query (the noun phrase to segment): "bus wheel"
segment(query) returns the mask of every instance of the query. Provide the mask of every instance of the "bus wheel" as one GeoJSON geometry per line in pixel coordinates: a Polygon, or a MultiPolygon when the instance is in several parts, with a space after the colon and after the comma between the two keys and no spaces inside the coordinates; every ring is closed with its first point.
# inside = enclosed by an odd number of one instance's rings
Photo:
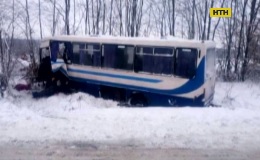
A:
{"type": "Polygon", "coordinates": [[[135,107],[144,107],[148,105],[147,100],[143,94],[134,94],[134,96],[133,94],[129,100],[129,105],[135,107]]]}

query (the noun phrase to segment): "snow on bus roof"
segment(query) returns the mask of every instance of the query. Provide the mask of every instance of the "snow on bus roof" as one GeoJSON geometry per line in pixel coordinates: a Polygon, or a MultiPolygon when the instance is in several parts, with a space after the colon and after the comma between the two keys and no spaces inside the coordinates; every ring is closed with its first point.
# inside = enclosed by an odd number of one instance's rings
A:
{"type": "Polygon", "coordinates": [[[179,38],[178,37],[168,36],[163,38],[155,37],[125,37],[117,36],[119,37],[113,36],[88,36],[68,35],[62,35],[58,36],[50,37],[43,39],[43,43],[50,40],[64,41],[77,42],[101,43],[108,44],[114,43],[117,44],[141,45],[146,45],[151,46],[149,45],[156,46],[183,46],[196,47],[200,47],[197,45],[205,45],[213,47],[217,46],[215,45],[217,44],[213,41],[204,41],[204,42],[197,40],[191,40],[179,38]]]}

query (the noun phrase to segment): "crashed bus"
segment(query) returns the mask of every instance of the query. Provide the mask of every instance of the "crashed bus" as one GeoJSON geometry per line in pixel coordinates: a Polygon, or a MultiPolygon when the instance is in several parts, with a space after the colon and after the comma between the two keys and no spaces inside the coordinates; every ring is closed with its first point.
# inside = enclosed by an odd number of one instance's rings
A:
{"type": "Polygon", "coordinates": [[[182,40],[173,38],[167,39],[134,38],[124,37],[106,37],[74,36],[69,35],[65,36],[55,36],[42,40],[40,47],[40,65],[38,78],[46,83],[54,81],[56,85],[60,84],[63,86],[76,87],[97,97],[107,98],[119,101],[132,106],[208,106],[213,99],[214,93],[216,75],[215,68],[215,43],[211,41],[182,40]]]}

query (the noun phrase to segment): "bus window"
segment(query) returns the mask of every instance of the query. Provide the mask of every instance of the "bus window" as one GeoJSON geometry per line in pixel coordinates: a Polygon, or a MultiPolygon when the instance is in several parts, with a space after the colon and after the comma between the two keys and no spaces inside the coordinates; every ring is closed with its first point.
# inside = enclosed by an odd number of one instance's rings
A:
{"type": "Polygon", "coordinates": [[[57,58],[62,59],[63,57],[63,55],[65,51],[65,47],[64,43],[59,43],[59,49],[58,53],[57,58]]]}
{"type": "Polygon", "coordinates": [[[175,75],[178,76],[186,78],[192,78],[194,77],[196,73],[197,63],[197,59],[198,53],[197,49],[182,48],[178,48],[176,49],[175,66],[175,75]]]}
{"type": "Polygon", "coordinates": [[[88,48],[89,46],[88,51],[89,53],[87,54],[91,54],[93,55],[92,60],[93,64],[92,65],[96,67],[100,67],[101,65],[101,52],[100,45],[98,44],[92,44],[90,45],[89,43],[88,48]]]}
{"type": "Polygon", "coordinates": [[[73,44],[75,45],[74,49],[75,49],[73,53],[74,53],[74,63],[83,65],[90,66],[100,67],[101,65],[101,57],[100,46],[97,44],[87,44],[82,43],[78,44],[73,44]]]}
{"type": "Polygon", "coordinates": [[[80,47],[80,44],[73,44],[73,54],[72,63],[76,64],[80,64],[80,48],[83,48],[81,47],[83,46],[80,47]]]}
{"type": "Polygon", "coordinates": [[[154,54],[159,55],[173,55],[173,49],[171,48],[155,48],[154,50],[154,54]]]}
{"type": "Polygon", "coordinates": [[[142,51],[140,47],[137,47],[136,50],[136,52],[134,60],[134,72],[141,72],[143,69],[143,55],[142,51]]]}
{"type": "Polygon", "coordinates": [[[50,55],[49,48],[40,48],[40,60],[41,62],[44,58],[49,57],[50,57],[50,55]]]}
{"type": "Polygon", "coordinates": [[[63,58],[66,63],[71,63],[71,61],[73,58],[73,46],[71,42],[64,42],[65,46],[65,49],[64,53],[63,58]]]}
{"type": "Polygon", "coordinates": [[[115,45],[103,45],[103,55],[104,53],[103,67],[108,68],[114,68],[115,64],[115,57],[116,59],[115,52],[115,45]]]}
{"type": "Polygon", "coordinates": [[[119,69],[125,69],[126,67],[126,62],[124,61],[126,61],[124,53],[125,49],[125,46],[119,45],[117,46],[115,46],[115,64],[114,68],[119,69]]]}
{"type": "Polygon", "coordinates": [[[59,51],[59,42],[55,41],[53,41],[50,43],[51,53],[51,61],[56,62],[58,53],[59,51]]]}
{"type": "Polygon", "coordinates": [[[153,68],[154,64],[153,59],[153,48],[151,47],[137,47],[137,50],[135,58],[134,67],[135,65],[134,70],[136,72],[142,72],[153,73],[153,68]]]}
{"type": "Polygon", "coordinates": [[[138,49],[142,49],[141,50],[143,54],[147,54],[152,55],[153,53],[153,48],[149,47],[143,47],[138,49]]]}
{"type": "Polygon", "coordinates": [[[70,63],[67,61],[71,61],[72,58],[73,60],[73,51],[72,44],[71,42],[55,41],[51,41],[50,43],[51,59],[54,63],[57,59],[57,58],[62,59],[67,63],[70,63]]]}
{"type": "Polygon", "coordinates": [[[124,70],[132,70],[133,68],[134,46],[116,45],[112,45],[108,44],[110,45],[103,45],[104,51],[104,62],[103,66],[107,68],[121,69],[124,70]]]}
{"type": "Polygon", "coordinates": [[[156,74],[171,75],[173,71],[173,48],[155,48],[154,51],[154,66],[157,66],[155,67],[154,68],[154,73],[156,74]]]}
{"type": "Polygon", "coordinates": [[[79,64],[84,65],[92,65],[91,59],[92,58],[88,56],[86,49],[86,45],[84,44],[79,44],[79,49],[77,53],[79,53],[79,64]]]}
{"type": "Polygon", "coordinates": [[[127,46],[125,52],[125,54],[126,68],[124,69],[129,70],[133,70],[134,59],[134,55],[135,47],[133,46],[127,46]]]}

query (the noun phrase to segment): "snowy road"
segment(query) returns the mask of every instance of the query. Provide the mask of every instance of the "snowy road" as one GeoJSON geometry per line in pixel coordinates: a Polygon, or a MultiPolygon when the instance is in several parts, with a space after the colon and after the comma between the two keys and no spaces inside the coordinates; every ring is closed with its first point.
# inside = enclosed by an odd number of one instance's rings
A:
{"type": "MultiPolygon", "coordinates": [[[[121,156],[121,150],[102,149],[105,144],[114,145],[115,147],[122,146],[127,147],[122,152],[126,154],[130,154],[133,149],[136,154],[146,152],[150,152],[156,160],[156,151],[164,153],[173,150],[165,154],[170,156],[175,153],[180,156],[188,152],[191,157],[199,155],[203,159],[205,151],[222,157],[222,154],[233,156],[240,155],[241,158],[248,158],[248,156],[255,156],[260,149],[260,116],[260,85],[253,83],[218,83],[216,87],[216,93],[214,101],[222,107],[193,108],[189,107],[177,108],[165,108],[161,107],[147,108],[119,108],[115,102],[95,98],[83,93],[78,93],[71,95],[66,95],[60,94],[47,98],[36,100],[31,98],[30,94],[22,93],[17,93],[15,98],[10,96],[0,100],[0,140],[1,152],[6,154],[17,151],[25,154],[32,150],[27,144],[34,143],[41,144],[48,147],[42,149],[45,154],[54,146],[47,144],[57,144],[61,141],[71,145],[76,142],[80,142],[84,144],[99,144],[98,150],[95,150],[96,154],[105,152],[109,158],[111,153],[121,156]],[[23,150],[24,147],[29,147],[29,150],[23,150]],[[23,146],[17,148],[17,143],[23,146]]],[[[65,148],[65,154],[68,150],[68,156],[70,156],[70,148],[66,151],[66,146],[58,146],[58,148],[65,148]]],[[[35,147],[32,147],[39,155],[42,151],[35,147]]],[[[238,159],[236,158],[230,157],[230,159],[238,159]]],[[[81,153],[81,149],[77,149],[81,153]]]]}
{"type": "Polygon", "coordinates": [[[67,160],[108,160],[108,159],[113,160],[141,160],[145,159],[154,160],[170,160],[174,159],[179,160],[240,160],[260,160],[260,153],[257,151],[241,151],[229,149],[197,149],[155,148],[151,148],[129,147],[117,145],[111,145],[104,147],[104,145],[101,146],[96,144],[80,143],[75,142],[68,144],[61,144],[63,143],[48,145],[27,144],[19,145],[7,145],[0,147],[0,151],[1,159],[10,160],[16,159],[23,160],[37,159],[38,160],[44,159],[67,160]]]}

